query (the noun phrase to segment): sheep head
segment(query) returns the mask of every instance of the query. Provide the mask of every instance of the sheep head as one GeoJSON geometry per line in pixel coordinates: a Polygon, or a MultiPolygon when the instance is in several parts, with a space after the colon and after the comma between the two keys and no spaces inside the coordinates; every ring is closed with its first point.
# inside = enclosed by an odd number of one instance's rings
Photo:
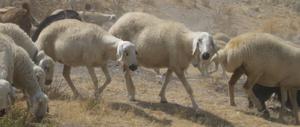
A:
{"type": "Polygon", "coordinates": [[[39,59],[36,61],[39,61],[38,64],[44,71],[46,75],[45,83],[46,85],[50,85],[52,82],[53,77],[54,73],[54,63],[53,59],[45,54],[44,51],[39,51],[37,55],[37,59],[39,59]]]}
{"type": "Polygon", "coordinates": [[[129,67],[130,70],[134,71],[136,70],[138,65],[137,62],[137,53],[136,48],[134,44],[127,41],[121,41],[118,45],[117,49],[117,53],[118,61],[122,63],[123,63],[124,66],[129,67]]]}
{"type": "Polygon", "coordinates": [[[41,91],[40,91],[38,92],[33,96],[31,97],[30,98],[29,104],[30,108],[30,112],[34,115],[37,120],[37,121],[41,121],[44,117],[48,111],[48,96],[41,91]]]}
{"type": "Polygon", "coordinates": [[[10,83],[8,81],[1,79],[0,80],[0,90],[1,88],[0,97],[0,117],[4,115],[5,115],[6,112],[14,102],[15,94],[14,90],[10,83]]]}
{"type": "Polygon", "coordinates": [[[35,65],[33,69],[37,78],[37,80],[41,88],[44,88],[45,81],[46,79],[46,75],[43,69],[39,66],[35,65]]]}
{"type": "Polygon", "coordinates": [[[193,53],[194,59],[192,60],[192,64],[195,66],[197,66],[201,59],[202,60],[209,60],[209,59],[216,50],[214,42],[212,37],[209,33],[205,32],[195,32],[192,34],[193,44],[193,53]]]}

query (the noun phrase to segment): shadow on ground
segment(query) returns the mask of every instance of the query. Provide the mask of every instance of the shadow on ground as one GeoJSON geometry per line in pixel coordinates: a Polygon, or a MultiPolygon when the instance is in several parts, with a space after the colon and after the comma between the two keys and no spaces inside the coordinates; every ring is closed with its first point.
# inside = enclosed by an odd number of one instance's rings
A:
{"type": "MultiPolygon", "coordinates": [[[[256,117],[260,117],[266,120],[277,123],[284,125],[294,125],[290,122],[292,121],[286,122],[288,121],[283,121],[279,118],[275,118],[275,117],[271,115],[270,117],[264,118],[263,115],[262,117],[260,113],[251,111],[237,110],[238,111],[243,113],[247,115],[255,116],[256,117]]],[[[288,116],[292,117],[292,113],[290,112],[287,113],[287,112],[283,115],[285,116],[283,117],[288,116]]],[[[278,109],[274,110],[271,111],[275,112],[280,112],[280,110],[278,109]]],[[[288,119],[290,120],[292,119],[288,119]]]]}
{"type": "Polygon", "coordinates": [[[151,122],[153,122],[164,125],[165,126],[171,125],[172,120],[162,119],[163,120],[156,118],[156,117],[149,114],[144,111],[138,107],[128,104],[124,103],[114,102],[115,103],[111,103],[110,106],[113,110],[119,110],[125,112],[132,112],[137,116],[142,117],[151,122]]]}
{"type": "Polygon", "coordinates": [[[161,111],[173,116],[188,120],[199,124],[211,127],[233,127],[234,125],[228,121],[213,114],[209,112],[202,110],[198,113],[190,107],[180,106],[182,105],[171,103],[164,103],[166,104],[160,103],[156,103],[140,101],[137,101],[136,105],[152,110],[161,111]]]}

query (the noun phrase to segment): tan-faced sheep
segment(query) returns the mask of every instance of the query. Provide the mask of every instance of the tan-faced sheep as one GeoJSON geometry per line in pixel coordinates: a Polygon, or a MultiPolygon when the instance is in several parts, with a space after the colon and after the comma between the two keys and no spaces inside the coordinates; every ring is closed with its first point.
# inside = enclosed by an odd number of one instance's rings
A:
{"type": "MultiPolygon", "coordinates": [[[[197,104],[193,96],[193,91],[186,79],[184,74],[184,70],[188,67],[192,59],[198,59],[209,60],[213,48],[214,48],[212,36],[206,32],[194,32],[185,27],[183,24],[171,21],[163,20],[149,14],[138,12],[131,12],[133,13],[128,13],[121,17],[111,28],[109,32],[118,37],[122,39],[131,41],[136,45],[138,54],[138,60],[139,64],[149,68],[168,68],[164,82],[162,88],[160,92],[161,102],[167,102],[165,95],[165,91],[171,75],[174,72],[180,80],[189,95],[191,99],[192,103],[194,109],[199,109],[197,104]]],[[[135,90],[131,78],[130,74],[127,70],[125,73],[126,82],[130,100],[134,100],[135,90]]]]}
{"type": "MultiPolygon", "coordinates": [[[[298,108],[296,98],[296,94],[297,90],[300,86],[300,81],[298,77],[300,74],[299,66],[300,62],[300,49],[292,46],[286,43],[286,41],[272,35],[264,33],[247,33],[238,36],[230,40],[230,42],[226,45],[224,49],[219,50],[217,54],[212,58],[213,61],[217,61],[229,72],[233,72],[238,71],[238,69],[242,67],[242,71],[247,75],[247,80],[244,87],[248,95],[252,102],[256,105],[259,110],[262,110],[262,105],[254,94],[252,88],[257,83],[265,86],[274,87],[280,87],[290,92],[290,97],[292,104],[293,108],[293,112],[296,118],[296,122],[299,123],[298,114],[298,108]]],[[[286,95],[282,93],[282,101],[285,101],[286,95]]],[[[281,91],[284,93],[287,91],[281,91]]],[[[285,103],[282,102],[283,106],[285,103]]]]}
{"type": "Polygon", "coordinates": [[[2,117],[10,108],[12,104],[13,106],[15,95],[15,94],[14,90],[9,82],[3,79],[0,79],[0,117],[2,117]]]}
{"type": "Polygon", "coordinates": [[[34,19],[31,13],[30,8],[30,7],[28,3],[23,3],[22,6],[22,8],[16,7],[7,7],[0,9],[0,22],[5,23],[14,23],[21,27],[30,37],[31,33],[31,30],[32,24],[36,25],[38,24],[35,18],[34,19]]]}
{"type": "Polygon", "coordinates": [[[32,60],[44,70],[46,74],[45,84],[47,85],[51,84],[53,78],[54,70],[54,61],[41,50],[39,51],[38,49],[29,36],[21,29],[17,25],[10,23],[0,23],[0,33],[5,34],[11,37],[14,41],[14,43],[23,48],[27,51],[32,60]]]}
{"type": "Polygon", "coordinates": [[[28,55],[28,53],[22,48],[14,44],[13,40],[8,36],[3,34],[0,34],[0,55],[1,75],[0,79],[2,79],[6,80],[15,87],[24,91],[24,94],[28,96],[28,100],[30,103],[29,107],[30,111],[30,112],[34,114],[38,120],[41,120],[45,115],[47,111],[48,105],[48,96],[43,93],[37,80],[36,75],[34,71],[34,67],[35,65],[32,61],[28,55]]]}
{"type": "Polygon", "coordinates": [[[79,96],[80,95],[74,86],[70,78],[71,67],[78,66],[86,66],[90,75],[95,86],[95,92],[96,98],[100,92],[111,82],[111,78],[108,71],[107,66],[108,60],[117,60],[124,63],[122,64],[126,67],[128,67],[133,71],[137,69],[136,51],[134,44],[126,41],[123,41],[113,36],[100,27],[94,24],[81,22],[77,20],[71,19],[67,19],[58,21],[51,24],[42,31],[36,43],[37,43],[39,49],[44,50],[46,54],[53,58],[54,60],[64,64],[63,75],[66,80],[71,88],[75,96],[79,96]],[[100,66],[105,75],[106,79],[103,86],[98,89],[98,81],[96,75],[94,71],[94,67],[97,67],[100,66]]]}

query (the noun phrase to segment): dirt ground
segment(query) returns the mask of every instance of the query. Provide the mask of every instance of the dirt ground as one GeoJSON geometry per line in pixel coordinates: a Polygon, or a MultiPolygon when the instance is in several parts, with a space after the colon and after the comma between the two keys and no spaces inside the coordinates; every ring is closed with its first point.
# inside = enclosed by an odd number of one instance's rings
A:
{"type": "MultiPolygon", "coordinates": [[[[229,105],[229,98],[227,92],[227,84],[228,78],[222,76],[221,70],[209,77],[203,77],[197,70],[192,67],[188,68],[187,73],[187,78],[193,89],[195,98],[201,109],[201,113],[196,113],[191,107],[191,101],[181,83],[174,74],[167,88],[167,98],[169,103],[165,104],[159,103],[160,99],[158,95],[161,88],[159,80],[152,69],[140,68],[137,72],[133,72],[133,78],[136,89],[136,102],[130,102],[127,98],[127,92],[122,70],[120,67],[112,63],[109,70],[112,76],[112,82],[103,93],[99,101],[92,100],[93,90],[93,85],[85,67],[77,67],[72,70],[71,77],[74,82],[76,87],[85,98],[82,100],[76,100],[72,98],[72,93],[66,82],[62,76],[62,67],[59,63],[56,66],[54,81],[50,87],[48,92],[50,99],[50,111],[48,116],[40,123],[36,123],[28,122],[24,114],[25,105],[23,101],[18,101],[13,112],[5,120],[0,119],[1,126],[44,126],[77,127],[160,127],[170,126],[175,127],[196,127],[200,126],[219,127],[246,126],[253,127],[257,126],[270,127],[292,126],[293,121],[289,114],[284,123],[278,119],[278,103],[268,103],[271,113],[271,119],[265,119],[260,117],[258,112],[254,109],[249,109],[247,99],[241,86],[245,80],[242,78],[237,84],[235,89],[237,106],[233,107],[229,105]]],[[[77,10],[82,10],[85,3],[91,3],[94,9],[101,12],[117,14],[118,17],[127,12],[134,11],[141,11],[150,13],[162,18],[174,20],[181,22],[194,31],[223,32],[233,37],[239,34],[250,31],[260,31],[274,34],[295,43],[300,43],[300,4],[299,0],[76,0],[72,5],[77,10]]],[[[32,11],[34,16],[41,20],[56,9],[63,8],[70,8],[69,3],[65,0],[30,0],[32,11]]],[[[19,0],[0,0],[1,7],[9,5],[17,5],[19,0]]],[[[100,69],[97,69],[97,74],[100,81],[100,86],[104,81],[104,76],[100,69]]],[[[109,28],[111,24],[105,24],[104,28],[109,28]]],[[[230,72],[226,74],[230,77],[230,72]]]]}

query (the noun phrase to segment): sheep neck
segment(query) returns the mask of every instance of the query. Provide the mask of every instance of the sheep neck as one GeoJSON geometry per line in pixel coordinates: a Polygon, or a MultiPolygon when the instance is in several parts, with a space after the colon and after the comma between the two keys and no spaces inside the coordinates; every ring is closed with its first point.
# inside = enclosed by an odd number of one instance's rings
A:
{"type": "Polygon", "coordinates": [[[33,70],[34,64],[30,59],[29,57],[21,53],[24,53],[22,52],[17,51],[17,53],[15,57],[15,61],[16,60],[14,64],[15,69],[14,70],[14,85],[19,88],[23,89],[25,91],[30,95],[33,95],[39,91],[41,91],[40,87],[39,87],[36,78],[35,80],[35,75],[33,70]]]}
{"type": "Polygon", "coordinates": [[[105,50],[106,56],[106,58],[110,60],[116,60],[117,58],[116,54],[117,52],[117,48],[120,43],[122,43],[122,40],[119,39],[111,35],[106,35],[102,37],[103,42],[105,42],[108,46],[106,47],[109,47],[105,49],[106,51],[105,50]]]}

